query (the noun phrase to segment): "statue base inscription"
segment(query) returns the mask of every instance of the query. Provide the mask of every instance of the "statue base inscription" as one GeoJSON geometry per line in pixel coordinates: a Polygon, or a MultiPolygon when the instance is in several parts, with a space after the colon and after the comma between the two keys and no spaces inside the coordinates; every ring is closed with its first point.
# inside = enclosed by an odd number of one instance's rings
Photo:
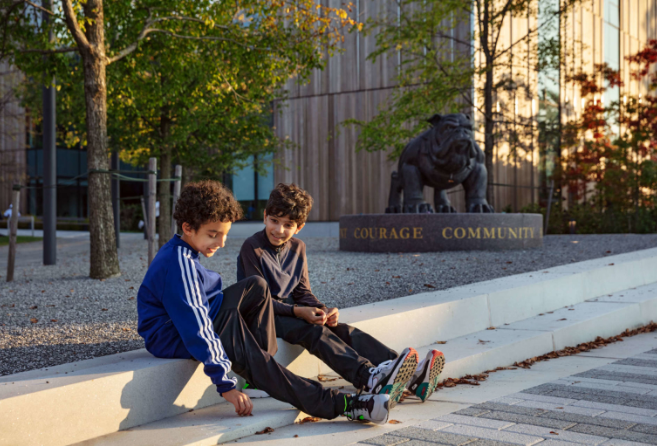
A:
{"type": "Polygon", "coordinates": [[[462,250],[494,250],[534,248],[543,246],[543,216],[539,214],[516,214],[435,213],[431,214],[377,214],[345,215],[340,218],[340,250],[360,252],[432,252],[462,250]]]}

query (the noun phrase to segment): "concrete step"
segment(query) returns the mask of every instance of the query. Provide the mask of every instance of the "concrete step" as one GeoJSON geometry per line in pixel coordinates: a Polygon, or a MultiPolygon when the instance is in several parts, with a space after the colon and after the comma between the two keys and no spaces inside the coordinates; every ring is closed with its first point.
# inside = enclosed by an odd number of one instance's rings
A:
{"type": "Polygon", "coordinates": [[[174,446],[183,444],[191,446],[214,445],[231,441],[256,434],[268,427],[275,429],[293,424],[305,415],[288,404],[277,401],[272,398],[254,399],[254,416],[240,418],[235,414],[233,406],[226,402],[161,420],[124,431],[118,432],[75,444],[79,446],[143,446],[147,445],[174,446]]]}
{"type": "MultiPolygon", "coordinates": [[[[483,349],[481,359],[471,360],[477,349],[479,332],[493,335],[485,328],[500,327],[595,298],[613,298],[617,292],[657,282],[657,249],[650,249],[518,275],[441,291],[430,292],[342,310],[340,319],[371,334],[397,350],[409,346],[428,346],[437,341],[455,340],[445,345],[450,363],[449,376],[457,376],[511,363],[495,359],[499,353],[490,353],[491,349],[483,349]],[[475,343],[472,355],[464,356],[462,364],[472,362],[471,366],[457,366],[460,352],[450,350],[469,335],[475,343]]],[[[0,437],[0,444],[71,444],[214,405],[223,401],[195,361],[185,360],[161,360],[141,350],[51,368],[0,377],[0,432],[10,434],[0,437]]],[[[550,351],[549,344],[557,342],[551,331],[534,329],[500,335],[500,346],[514,345],[514,361],[550,351]]],[[[300,348],[280,342],[276,359],[301,376],[312,377],[333,371],[300,348]]],[[[645,315],[655,309],[647,297],[641,304],[645,315]]]]}
{"type": "MultiPolygon", "coordinates": [[[[459,377],[469,374],[475,374],[502,366],[508,366],[528,358],[593,340],[598,336],[606,337],[618,334],[627,328],[639,327],[657,318],[657,283],[605,297],[612,301],[598,302],[586,302],[493,329],[486,330],[449,340],[446,344],[434,344],[417,348],[421,358],[431,349],[439,349],[445,353],[447,362],[442,378],[459,377]]],[[[290,425],[305,415],[287,405],[268,398],[254,401],[255,408],[253,417],[238,419],[231,406],[226,403],[177,416],[91,440],[81,444],[101,446],[156,444],[170,446],[200,446],[223,443],[251,435],[267,427],[277,428],[290,425]]]]}

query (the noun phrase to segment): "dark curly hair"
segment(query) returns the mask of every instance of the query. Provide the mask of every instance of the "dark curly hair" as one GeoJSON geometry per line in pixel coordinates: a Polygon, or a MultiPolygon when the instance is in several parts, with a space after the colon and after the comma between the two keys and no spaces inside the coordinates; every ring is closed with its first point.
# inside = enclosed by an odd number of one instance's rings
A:
{"type": "Polygon", "coordinates": [[[309,193],[299,187],[295,184],[289,184],[279,183],[271,193],[266,206],[267,215],[281,217],[285,216],[299,225],[304,224],[312,208],[313,200],[309,193]]]}
{"type": "Polygon", "coordinates": [[[173,218],[177,221],[177,225],[180,231],[184,222],[188,223],[194,231],[198,231],[199,227],[208,222],[234,222],[243,218],[243,209],[235,199],[229,189],[217,181],[205,180],[187,184],[182,190],[179,198],[176,203],[173,218]]]}

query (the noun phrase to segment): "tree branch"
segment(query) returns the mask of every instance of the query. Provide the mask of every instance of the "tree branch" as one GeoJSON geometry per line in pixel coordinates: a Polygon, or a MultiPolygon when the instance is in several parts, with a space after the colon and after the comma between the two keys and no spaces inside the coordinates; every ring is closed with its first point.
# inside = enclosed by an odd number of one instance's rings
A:
{"type": "Polygon", "coordinates": [[[18,52],[23,53],[30,53],[49,54],[64,53],[71,52],[75,52],[79,51],[78,47],[65,47],[63,48],[55,49],[51,50],[35,49],[24,49],[18,50],[18,52]]]}
{"type": "Polygon", "coordinates": [[[65,16],[67,26],[78,46],[80,50],[88,51],[90,49],[90,45],[86,37],[82,31],[77,21],[76,15],[72,7],[71,0],[61,0],[62,5],[65,16]]]}
{"type": "Polygon", "coordinates": [[[51,11],[47,9],[28,0],[19,0],[15,3],[26,3],[31,6],[42,11],[47,13],[53,16],[57,15],[51,11]]]}
{"type": "MultiPolygon", "coordinates": [[[[205,24],[203,20],[194,17],[178,16],[171,16],[152,19],[152,15],[149,8],[149,16],[141,31],[135,40],[130,44],[113,56],[107,59],[108,65],[122,59],[136,50],[140,41],[144,39],[149,34],[157,32],[169,35],[176,38],[185,39],[213,41],[222,41],[231,42],[236,44],[253,50],[266,51],[270,51],[270,49],[265,49],[249,46],[228,38],[205,36],[190,36],[180,35],[171,31],[151,27],[153,25],[160,22],[175,20],[186,21],[190,21],[198,23],[205,24]]],[[[228,30],[229,27],[216,25],[213,27],[228,30]]]]}

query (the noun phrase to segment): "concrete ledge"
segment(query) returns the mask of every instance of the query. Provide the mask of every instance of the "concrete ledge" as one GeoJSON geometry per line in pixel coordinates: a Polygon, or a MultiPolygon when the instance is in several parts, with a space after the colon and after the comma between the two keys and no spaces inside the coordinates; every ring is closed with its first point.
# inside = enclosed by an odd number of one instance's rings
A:
{"type": "MultiPolygon", "coordinates": [[[[441,291],[420,294],[342,310],[341,319],[368,332],[393,348],[429,346],[437,341],[450,341],[438,348],[446,352],[448,360],[445,376],[456,377],[485,370],[593,339],[598,335],[609,336],[657,318],[657,302],[653,288],[643,285],[657,282],[657,249],[650,249],[523,274],[441,291]],[[562,310],[572,320],[564,327],[555,325],[562,310]],[[569,311],[562,307],[582,304],[590,310],[583,310],[569,311]],[[552,312],[551,316],[538,319],[537,314],[552,312]],[[492,326],[505,328],[501,330],[485,330],[492,326]],[[584,301],[598,299],[598,303],[584,301]]],[[[51,368],[0,377],[0,445],[47,443],[53,445],[75,443],[216,404],[222,401],[196,361],[156,359],[141,350],[51,368]]],[[[288,345],[281,341],[276,359],[305,378],[333,371],[298,347],[288,345]]]]}
{"type": "Polygon", "coordinates": [[[254,400],[254,417],[240,418],[235,415],[233,406],[227,403],[220,404],[162,420],[143,426],[78,443],[75,445],[82,446],[142,446],[146,445],[175,446],[183,444],[191,446],[209,446],[227,442],[251,435],[268,427],[275,429],[292,424],[307,415],[288,405],[270,398],[254,400]]]}

